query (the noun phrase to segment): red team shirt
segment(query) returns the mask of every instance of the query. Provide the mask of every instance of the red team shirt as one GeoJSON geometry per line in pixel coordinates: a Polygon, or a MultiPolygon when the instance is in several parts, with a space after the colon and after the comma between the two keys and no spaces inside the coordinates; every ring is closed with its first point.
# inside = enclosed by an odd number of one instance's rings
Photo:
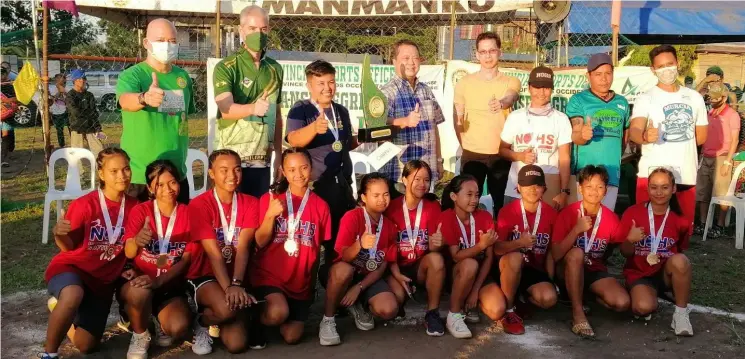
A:
{"type": "MultiPolygon", "coordinates": [[[[591,262],[589,265],[585,262],[585,270],[592,272],[603,272],[607,271],[607,266],[604,259],[605,252],[609,245],[623,242],[623,238],[619,239],[617,233],[619,222],[618,218],[613,211],[601,204],[602,218],[594,242],[588,256],[591,262]]],[[[576,224],[579,210],[582,202],[578,201],[567,206],[558,214],[554,227],[553,236],[553,241],[556,243],[563,241],[567,235],[576,224]]],[[[576,239],[573,247],[584,249],[586,239],[583,232],[576,239]]],[[[594,227],[596,217],[591,217],[591,223],[594,227]]],[[[592,235],[592,226],[587,232],[588,237],[592,235]]]]}
{"type": "MultiPolygon", "coordinates": [[[[536,242],[531,250],[525,251],[524,254],[527,259],[527,264],[536,269],[545,272],[546,270],[545,264],[551,240],[551,236],[557,216],[556,210],[541,200],[541,217],[536,234],[536,242]]],[[[506,205],[500,210],[497,221],[497,227],[498,241],[509,241],[518,240],[522,232],[526,232],[532,233],[532,227],[535,221],[536,213],[531,213],[526,210],[526,215],[529,228],[524,228],[521,207],[521,200],[515,200],[506,205]]]]}
{"type": "MultiPolygon", "coordinates": [[[[180,260],[190,239],[189,232],[189,214],[187,205],[179,204],[176,210],[176,219],[170,239],[169,243],[168,260],[164,268],[157,268],[157,260],[160,254],[160,249],[156,225],[153,199],[136,206],[129,215],[125,229],[127,234],[126,241],[133,241],[143,226],[146,218],[149,217],[149,228],[152,233],[152,238],[150,244],[146,247],[141,249],[138,254],[134,259],[134,266],[140,272],[148,275],[153,279],[167,272],[176,263],[180,260]]],[[[162,233],[165,235],[170,217],[161,215],[161,223],[162,233]]]]}
{"type": "MultiPolygon", "coordinates": [[[[470,224],[464,226],[468,239],[463,237],[459,224],[459,220],[454,209],[449,209],[442,212],[438,223],[442,223],[441,230],[445,244],[449,246],[453,246],[458,245],[461,250],[469,248],[466,241],[470,240],[470,224]]],[[[485,233],[495,227],[491,214],[483,210],[477,209],[473,212],[473,216],[475,223],[475,229],[476,231],[475,240],[476,245],[480,241],[479,230],[485,233]]],[[[475,259],[480,261],[485,258],[485,254],[483,250],[475,259]]]]}
{"type": "MultiPolygon", "coordinates": [[[[366,224],[363,212],[365,208],[359,207],[345,213],[340,221],[339,230],[335,245],[335,250],[338,255],[335,262],[341,261],[343,250],[352,245],[366,232],[366,224]]],[[[380,266],[385,261],[389,263],[395,262],[397,253],[396,244],[396,238],[398,231],[394,223],[383,214],[381,217],[383,224],[374,260],[380,266]]],[[[366,263],[370,258],[368,250],[362,248],[351,264],[355,267],[357,274],[367,275],[371,272],[366,269],[366,263]]],[[[378,229],[371,217],[371,230],[374,232],[378,229]]]]}
{"type": "MultiPolygon", "coordinates": [[[[188,206],[191,241],[213,240],[217,241],[230,278],[232,278],[239,233],[243,229],[258,228],[259,224],[258,215],[258,201],[255,197],[237,192],[237,215],[235,231],[231,243],[232,250],[227,250],[217,202],[212,189],[193,199],[188,206]]],[[[187,274],[186,279],[194,279],[205,276],[215,276],[209,258],[203,247],[194,245],[187,249],[192,255],[192,263],[187,274]]],[[[231,209],[232,204],[221,204],[228,224],[230,223],[231,209]]]]}
{"type": "MultiPolygon", "coordinates": [[[[99,201],[99,191],[95,190],[71,202],[66,214],[65,219],[70,221],[71,230],[68,236],[79,245],[75,249],[55,255],[51,260],[44,277],[47,282],[53,277],[63,272],[73,272],[78,274],[85,285],[95,293],[103,296],[110,295],[115,280],[120,277],[126,262],[126,257],[123,252],[125,228],[121,231],[120,236],[113,245],[109,246],[105,222],[99,201]]],[[[113,227],[116,225],[121,203],[111,201],[106,198],[106,204],[113,227]]],[[[123,223],[126,224],[131,211],[138,203],[137,199],[125,195],[125,212],[123,223]]]]}
{"type": "MultiPolygon", "coordinates": [[[[429,248],[428,236],[436,232],[440,211],[440,207],[439,202],[422,199],[423,205],[419,230],[416,241],[415,248],[412,248],[408,233],[406,229],[406,224],[404,216],[403,204],[405,200],[405,196],[401,196],[392,200],[385,214],[398,228],[397,242],[398,258],[398,265],[403,266],[414,265],[420,258],[426,254],[429,248]]],[[[413,232],[416,221],[417,206],[412,209],[408,209],[411,227],[413,232]]]]}
{"type": "MultiPolygon", "coordinates": [[[[625,240],[632,226],[632,220],[636,222],[636,226],[643,228],[646,238],[634,245],[634,255],[626,260],[623,272],[627,285],[632,284],[638,279],[651,276],[661,270],[667,259],[677,253],[681,253],[689,247],[690,240],[691,222],[685,218],[670,211],[662,235],[657,252],[661,262],[653,266],[649,265],[646,260],[647,255],[651,253],[652,239],[649,223],[647,206],[647,202],[631,206],[624,212],[618,232],[618,237],[625,240]]],[[[660,215],[654,215],[655,226],[656,232],[660,228],[665,214],[660,215]]]]}
{"type": "MultiPolygon", "coordinates": [[[[294,236],[298,244],[298,251],[293,255],[289,255],[283,247],[288,235],[288,213],[285,193],[274,196],[286,205],[283,214],[275,218],[273,240],[264,247],[257,250],[250,263],[251,268],[249,272],[251,285],[255,287],[262,286],[270,286],[279,288],[291,298],[302,300],[312,299],[311,287],[312,270],[317,260],[321,242],[331,239],[331,223],[329,207],[326,202],[314,193],[310,192],[305,208],[300,218],[300,222],[294,236]]],[[[263,223],[270,201],[270,193],[261,196],[259,207],[259,222],[263,223]]],[[[292,195],[293,210],[297,213],[303,198],[292,195]]]]}

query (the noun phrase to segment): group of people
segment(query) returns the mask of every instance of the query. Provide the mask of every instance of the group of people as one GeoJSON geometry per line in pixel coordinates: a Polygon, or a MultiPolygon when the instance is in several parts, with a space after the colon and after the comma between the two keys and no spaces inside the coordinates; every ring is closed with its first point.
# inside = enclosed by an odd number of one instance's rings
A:
{"type": "Polygon", "coordinates": [[[215,66],[215,97],[219,110],[215,150],[209,155],[208,174],[213,189],[189,201],[184,175],[188,132],[187,115],[194,112],[192,81],[184,70],[172,64],[178,53],[175,27],[165,19],[152,20],[143,43],[149,57],[120,74],[116,90],[123,117],[122,149],[108,148],[98,152],[97,166],[100,188],[72,202],[53,230],[60,253],[52,259],[46,273],[51,310],[43,358],[54,358],[65,335],[84,353],[99,344],[113,297],[119,302],[123,325],[133,332],[127,358],[145,358],[151,341],[166,346],[193,333],[192,351],[209,354],[216,336],[230,353],[266,346],[265,327],[277,327],[286,344],[300,342],[318,282],[326,288],[318,341],[323,345],[341,344],[334,316],[345,307],[360,330],[373,330],[376,318],[387,321],[405,313],[402,308],[418,287],[427,293],[426,334],[440,337],[446,330],[459,339],[473,336],[467,324],[480,320],[479,311],[511,334],[525,333],[519,303],[549,309],[564,292],[572,305],[572,332],[582,337],[596,336],[583,310],[584,293],[590,291],[604,307],[648,319],[657,308],[657,295],[671,291],[676,305],[671,326],[676,335],[694,335],[688,314],[692,267],[684,254],[693,231],[698,161],[696,146],[706,142],[708,122],[722,111],[708,114],[700,93],[678,85],[676,49],[663,45],[649,52],[658,85],[637,99],[633,111],[624,97],[610,90],[614,68],[608,54],[593,55],[588,64],[589,89],[571,98],[566,115],[552,107],[553,72],[544,66],[532,70],[528,83],[530,103],[513,112],[521,82],[498,71],[501,44],[498,35],[483,32],[475,43],[481,70],[459,80],[455,91],[454,128],[463,149],[461,173],[448,183],[440,201],[429,189],[443,175],[437,125],[445,119],[430,89],[416,77],[421,61],[417,44],[402,39],[392,49],[396,76],[382,88],[388,99],[389,124],[398,128],[392,141],[407,147],[378,172],[363,175],[354,198],[350,152],[357,146],[347,108],[335,101],[335,67],[322,59],[310,63],[305,71],[310,98],[293,104],[282,129],[281,103],[282,67],[266,55],[268,16],[259,6],[249,6],[241,12],[239,30],[244,46],[215,66]],[[619,219],[614,212],[620,178],[621,157],[628,139],[643,147],[637,182],[637,202],[619,219]],[[607,272],[606,260],[616,246],[626,259],[623,285],[607,272]],[[494,201],[494,212],[478,208],[485,181],[494,201]],[[439,316],[442,293],[450,291],[447,318],[439,316]],[[270,178],[271,156],[275,156],[277,179],[270,178]]]}

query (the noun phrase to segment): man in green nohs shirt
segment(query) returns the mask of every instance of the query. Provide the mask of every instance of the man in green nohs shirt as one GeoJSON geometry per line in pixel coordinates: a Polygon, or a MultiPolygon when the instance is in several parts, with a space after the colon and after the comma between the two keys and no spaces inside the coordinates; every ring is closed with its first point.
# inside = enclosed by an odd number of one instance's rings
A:
{"type": "Polygon", "coordinates": [[[215,98],[219,111],[214,142],[214,149],[230,149],[238,153],[241,158],[242,176],[238,191],[259,198],[268,191],[270,182],[270,162],[273,151],[276,159],[275,170],[279,164],[279,160],[282,149],[282,122],[280,109],[283,71],[278,62],[266,56],[269,29],[267,13],[260,7],[253,5],[245,8],[241,11],[239,32],[244,44],[235,53],[225,58],[216,65],[213,75],[215,98]]]}

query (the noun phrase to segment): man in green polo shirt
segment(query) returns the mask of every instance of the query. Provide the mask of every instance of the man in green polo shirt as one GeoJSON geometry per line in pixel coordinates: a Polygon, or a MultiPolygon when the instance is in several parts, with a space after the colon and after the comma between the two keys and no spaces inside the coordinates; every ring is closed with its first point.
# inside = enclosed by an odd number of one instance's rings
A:
{"type": "Polygon", "coordinates": [[[266,56],[266,48],[268,40],[268,17],[265,11],[260,7],[253,5],[245,8],[241,11],[239,33],[244,42],[237,52],[225,58],[216,65],[213,75],[215,99],[220,112],[214,142],[214,149],[231,149],[238,153],[242,160],[242,176],[239,191],[259,198],[268,191],[270,182],[270,164],[272,151],[276,159],[275,168],[279,167],[282,148],[282,124],[280,107],[283,72],[278,62],[266,56]]]}
{"type": "Polygon", "coordinates": [[[183,69],[171,64],[178,56],[178,46],[175,26],[167,19],[156,19],[148,24],[146,37],[142,42],[148,53],[146,60],[135,65],[122,72],[118,78],[116,92],[117,98],[122,110],[123,131],[121,138],[121,148],[127,152],[131,160],[132,179],[128,194],[144,201],[148,199],[147,181],[145,177],[145,169],[152,162],[160,159],[169,160],[179,169],[181,177],[180,182],[181,188],[178,199],[181,203],[187,203],[189,199],[188,183],[184,176],[186,172],[186,156],[189,144],[187,115],[195,112],[192,83],[188,73],[183,69]]]}

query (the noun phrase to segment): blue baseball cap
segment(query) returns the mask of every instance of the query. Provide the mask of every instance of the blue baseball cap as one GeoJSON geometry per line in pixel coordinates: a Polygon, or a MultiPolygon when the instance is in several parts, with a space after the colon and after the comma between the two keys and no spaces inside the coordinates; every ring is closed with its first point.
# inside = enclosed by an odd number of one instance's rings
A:
{"type": "Polygon", "coordinates": [[[589,60],[587,66],[587,72],[591,72],[595,70],[599,67],[607,64],[613,67],[613,63],[611,57],[606,53],[597,53],[592,55],[589,60]]]}
{"type": "Polygon", "coordinates": [[[72,71],[71,72],[69,76],[70,78],[73,82],[79,79],[84,78],[85,78],[85,72],[81,69],[76,69],[72,71]]]}

